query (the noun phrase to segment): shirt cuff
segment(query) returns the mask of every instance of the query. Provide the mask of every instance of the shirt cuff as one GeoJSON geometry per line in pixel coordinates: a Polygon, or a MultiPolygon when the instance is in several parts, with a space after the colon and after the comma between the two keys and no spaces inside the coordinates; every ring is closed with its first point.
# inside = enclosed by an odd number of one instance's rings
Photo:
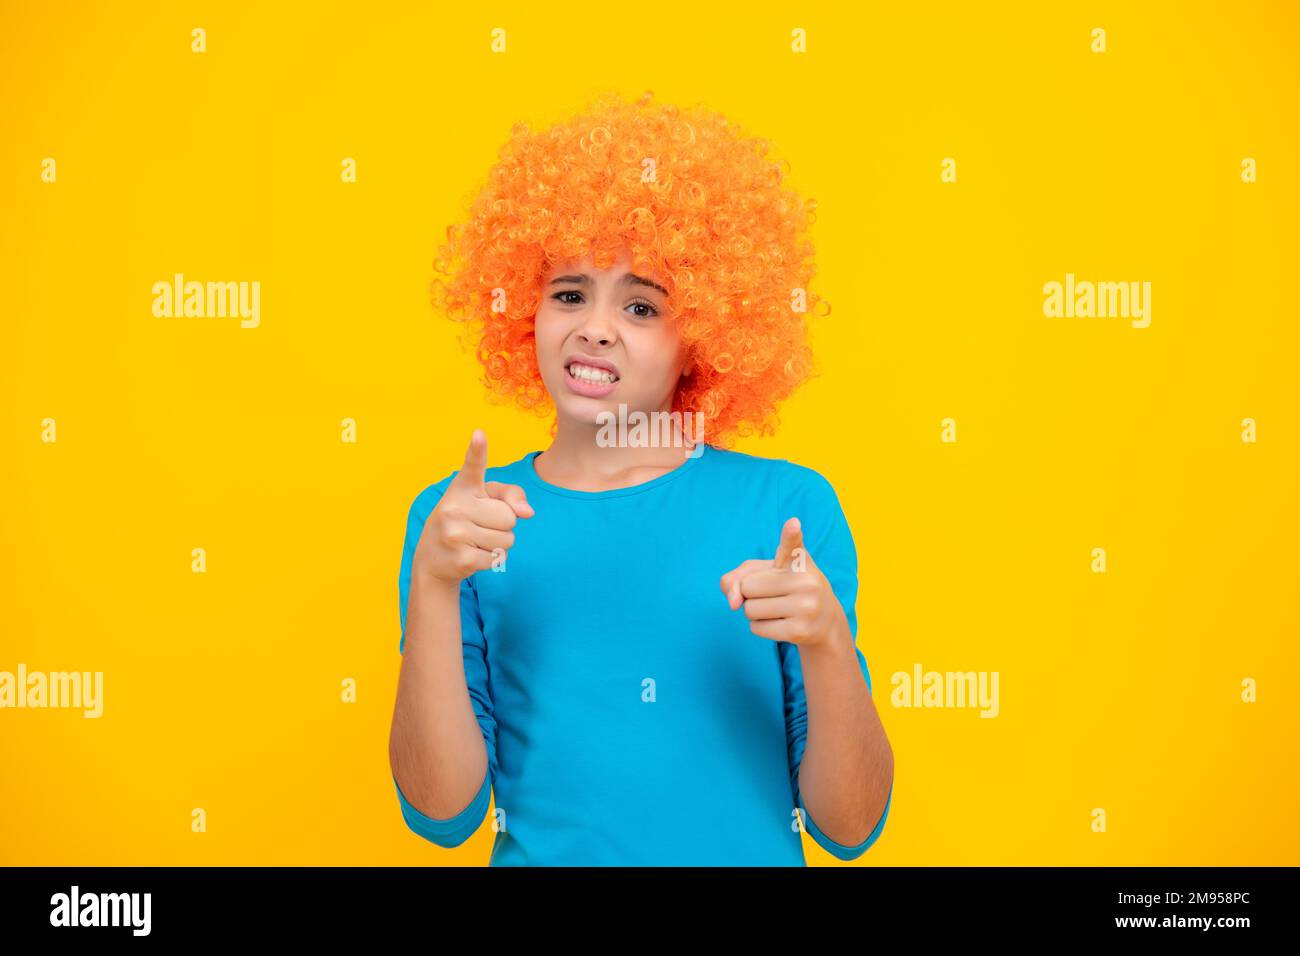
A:
{"type": "Polygon", "coordinates": [[[486,816],[490,799],[490,773],[486,773],[482,785],[476,796],[466,808],[451,818],[441,819],[429,817],[413,806],[404,795],[394,776],[393,781],[400,803],[403,817],[408,827],[417,834],[435,844],[447,848],[452,848],[462,843],[476,832],[486,816]]]}
{"type": "Polygon", "coordinates": [[[891,785],[886,804],[879,821],[863,842],[855,846],[849,846],[838,843],[827,836],[816,826],[804,805],[801,792],[798,803],[807,831],[820,846],[839,859],[848,861],[860,857],[879,837],[887,819],[892,801],[893,781],[891,785]]]}

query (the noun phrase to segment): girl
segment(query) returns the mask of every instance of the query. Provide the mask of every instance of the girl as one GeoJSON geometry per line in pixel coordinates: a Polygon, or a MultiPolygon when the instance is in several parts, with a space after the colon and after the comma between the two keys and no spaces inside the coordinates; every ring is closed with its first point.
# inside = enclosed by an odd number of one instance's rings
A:
{"type": "Polygon", "coordinates": [[[582,114],[541,133],[518,123],[463,225],[448,228],[433,299],[449,317],[468,321],[490,391],[553,418],[551,445],[504,466],[488,467],[487,437],[475,430],[461,468],[420,492],[410,508],[399,575],[402,663],[390,738],[390,764],[403,818],[414,833],[451,848],[478,830],[495,795],[493,865],[804,865],[802,831],[839,859],[856,859],[880,836],[892,800],[893,755],[872,699],[869,670],[856,642],[856,552],[832,485],[809,467],[727,450],[736,436],[774,430],[776,406],[813,372],[804,314],[822,302],[809,288],[812,249],[803,237],[815,206],[786,188],[763,140],[748,139],[721,115],[652,104],[649,93],[630,103],[605,93],[582,114]]]}

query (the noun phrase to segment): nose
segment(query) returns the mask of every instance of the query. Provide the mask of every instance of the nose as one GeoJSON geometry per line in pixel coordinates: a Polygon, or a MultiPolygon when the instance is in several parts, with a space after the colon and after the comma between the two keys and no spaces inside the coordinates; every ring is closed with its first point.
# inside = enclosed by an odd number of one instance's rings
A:
{"type": "Polygon", "coordinates": [[[577,333],[577,337],[584,343],[590,347],[606,348],[614,343],[615,335],[613,323],[604,309],[596,308],[589,312],[577,333]]]}
{"type": "Polygon", "coordinates": [[[578,335],[579,339],[590,346],[608,347],[613,341],[612,337],[604,335],[595,335],[589,334],[585,331],[580,331],[578,335]]]}

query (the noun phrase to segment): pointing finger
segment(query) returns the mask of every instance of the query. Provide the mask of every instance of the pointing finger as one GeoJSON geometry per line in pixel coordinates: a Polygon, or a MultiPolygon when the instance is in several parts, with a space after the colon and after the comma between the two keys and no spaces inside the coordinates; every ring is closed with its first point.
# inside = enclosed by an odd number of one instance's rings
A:
{"type": "Polygon", "coordinates": [[[485,475],[487,464],[487,438],[481,429],[475,429],[465,456],[464,464],[454,480],[464,487],[482,492],[485,484],[485,475]]]}
{"type": "MultiPolygon", "coordinates": [[[[780,541],[774,561],[774,567],[780,569],[790,569],[792,561],[801,556],[804,548],[801,526],[799,520],[797,517],[788,520],[783,527],[780,541]]],[[[795,570],[802,570],[801,566],[795,570]]]]}

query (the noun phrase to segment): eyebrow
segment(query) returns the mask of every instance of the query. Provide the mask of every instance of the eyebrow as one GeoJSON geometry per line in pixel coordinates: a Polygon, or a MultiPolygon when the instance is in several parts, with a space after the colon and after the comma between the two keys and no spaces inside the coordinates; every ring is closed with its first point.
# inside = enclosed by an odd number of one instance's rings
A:
{"type": "MultiPolygon", "coordinates": [[[[639,275],[628,273],[622,279],[623,284],[634,284],[647,286],[656,289],[665,295],[669,295],[668,291],[661,285],[639,275]]],[[[550,285],[562,283],[591,284],[592,280],[590,276],[584,273],[582,274],[559,276],[551,280],[550,285]]]]}

